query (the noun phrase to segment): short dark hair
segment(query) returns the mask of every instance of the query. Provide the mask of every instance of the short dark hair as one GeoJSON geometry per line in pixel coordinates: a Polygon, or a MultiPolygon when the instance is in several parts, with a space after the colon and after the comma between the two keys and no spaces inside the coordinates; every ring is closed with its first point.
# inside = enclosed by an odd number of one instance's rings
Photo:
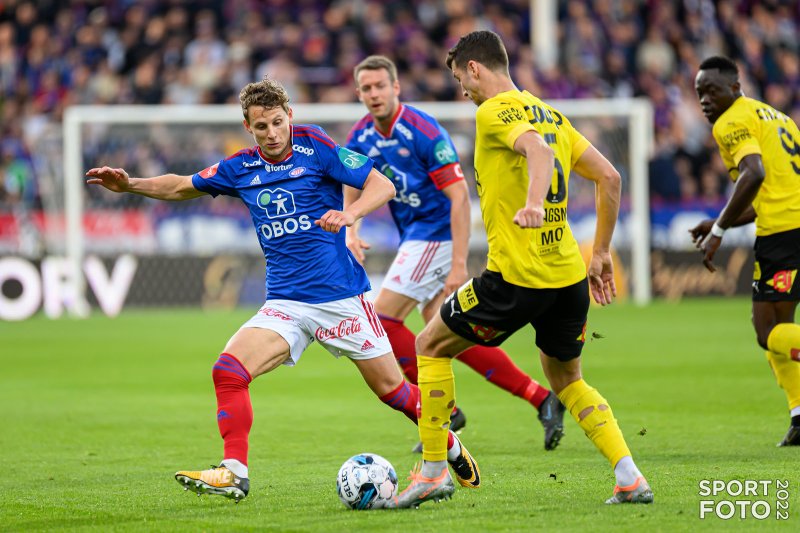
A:
{"type": "Polygon", "coordinates": [[[716,69],[720,71],[720,73],[733,76],[738,78],[738,68],[735,62],[730,58],[723,56],[711,56],[703,61],[699,66],[699,70],[705,70],[716,69]]]}
{"type": "Polygon", "coordinates": [[[354,67],[354,79],[357,81],[358,74],[363,70],[379,70],[384,69],[388,72],[391,82],[393,83],[398,80],[398,75],[396,65],[388,57],[381,55],[371,55],[354,67]]]}
{"type": "Polygon", "coordinates": [[[265,77],[262,81],[250,83],[243,88],[240,93],[239,98],[244,117],[249,123],[248,110],[249,106],[261,106],[267,109],[280,107],[288,113],[289,109],[289,97],[286,91],[282,85],[276,81],[265,77]]]}
{"type": "Polygon", "coordinates": [[[452,69],[454,64],[463,67],[469,61],[473,60],[493,71],[502,71],[507,74],[509,65],[508,56],[504,45],[499,35],[491,31],[482,30],[472,32],[461,37],[455,46],[448,51],[446,62],[447,67],[452,69]]]}

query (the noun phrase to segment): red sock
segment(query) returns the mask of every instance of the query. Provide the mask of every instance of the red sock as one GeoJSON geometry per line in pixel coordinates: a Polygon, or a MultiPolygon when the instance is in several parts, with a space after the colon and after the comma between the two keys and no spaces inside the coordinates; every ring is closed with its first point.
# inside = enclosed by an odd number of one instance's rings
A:
{"type": "Polygon", "coordinates": [[[417,366],[415,342],[415,335],[404,325],[403,321],[383,315],[379,315],[381,323],[388,336],[396,359],[408,381],[412,384],[417,385],[417,366]]]}
{"type": "MultiPolygon", "coordinates": [[[[419,406],[420,394],[418,385],[403,381],[397,388],[383,396],[380,397],[380,400],[396,410],[400,411],[416,424],[419,412],[419,406]]],[[[451,431],[448,434],[448,442],[447,446],[448,450],[454,445],[454,439],[451,431]]]]}
{"type": "Polygon", "coordinates": [[[212,372],[217,400],[217,419],[220,433],[224,441],[224,459],[235,459],[247,466],[248,444],[248,439],[253,419],[252,406],[250,400],[248,387],[252,379],[249,373],[241,363],[232,355],[223,352],[215,363],[212,372]]]}
{"type": "Polygon", "coordinates": [[[418,412],[417,408],[420,396],[419,389],[415,384],[411,384],[404,380],[397,388],[383,396],[380,397],[380,400],[394,409],[401,412],[417,425],[418,412]]]}
{"type": "Polygon", "coordinates": [[[531,378],[520,369],[502,349],[494,347],[478,346],[476,345],[462,352],[457,359],[463,362],[481,374],[489,381],[499,387],[513,394],[526,400],[538,409],[550,391],[531,378]]]}

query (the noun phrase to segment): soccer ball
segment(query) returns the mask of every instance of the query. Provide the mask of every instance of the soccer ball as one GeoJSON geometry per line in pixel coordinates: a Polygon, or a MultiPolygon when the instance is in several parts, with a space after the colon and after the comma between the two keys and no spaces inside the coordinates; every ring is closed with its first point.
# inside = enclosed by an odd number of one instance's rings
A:
{"type": "Polygon", "coordinates": [[[378,455],[370,453],[361,453],[350,458],[344,462],[337,475],[337,490],[339,498],[348,508],[359,510],[370,509],[378,500],[387,500],[396,495],[398,484],[397,476],[394,468],[386,459],[378,455]]]}

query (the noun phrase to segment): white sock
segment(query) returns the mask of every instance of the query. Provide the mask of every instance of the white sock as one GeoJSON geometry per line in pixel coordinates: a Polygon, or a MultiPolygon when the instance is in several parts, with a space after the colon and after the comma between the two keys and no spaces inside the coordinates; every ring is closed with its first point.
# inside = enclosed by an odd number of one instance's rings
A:
{"type": "Polygon", "coordinates": [[[224,459],[220,464],[220,466],[224,466],[227,468],[237,476],[241,478],[248,478],[248,467],[239,461],[235,459],[224,459]]]}
{"type": "Polygon", "coordinates": [[[460,441],[454,436],[453,442],[453,446],[447,450],[447,460],[450,461],[456,460],[459,456],[461,452],[461,448],[460,441]]]}
{"type": "Polygon", "coordinates": [[[447,469],[447,465],[446,461],[423,461],[423,465],[421,470],[421,474],[425,477],[430,478],[435,478],[441,475],[443,469],[447,469]]]}
{"type": "Polygon", "coordinates": [[[618,461],[614,468],[614,474],[615,472],[617,486],[622,487],[629,486],[635,483],[638,477],[642,476],[641,472],[637,468],[631,456],[626,456],[618,461]]]}
{"type": "Polygon", "coordinates": [[[790,416],[792,416],[792,417],[800,415],[800,406],[794,408],[792,408],[790,412],[790,416]]]}

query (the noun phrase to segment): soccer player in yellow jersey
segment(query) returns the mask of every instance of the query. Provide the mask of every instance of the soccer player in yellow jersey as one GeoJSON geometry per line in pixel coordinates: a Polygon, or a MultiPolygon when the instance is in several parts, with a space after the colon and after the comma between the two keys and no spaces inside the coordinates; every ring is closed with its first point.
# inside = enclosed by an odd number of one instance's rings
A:
{"type": "Polygon", "coordinates": [[[800,325],[794,323],[795,310],[800,296],[798,273],[800,266],[800,132],[792,119],[768,105],[742,95],[736,64],[727,57],[715,56],[702,61],[695,82],[695,87],[703,113],[713,126],[713,135],[719,146],[720,153],[735,184],[732,195],[718,217],[701,223],[690,231],[693,239],[704,254],[703,264],[712,272],[716,269],[712,262],[726,229],[756,221],[755,262],[752,303],[752,319],[759,345],[766,350],[766,355],[779,385],[785,390],[790,410],[791,424],[787,433],[778,446],[800,446],[800,325]]]}
{"type": "MultiPolygon", "coordinates": [[[[526,91],[519,91],[510,77],[507,53],[497,33],[478,30],[463,37],[448,53],[447,64],[466,95],[478,105],[475,158],[477,188],[489,245],[487,270],[452,293],[417,338],[421,415],[418,425],[423,446],[423,464],[408,487],[388,507],[414,507],[425,501],[448,499],[455,489],[447,469],[446,441],[449,417],[456,398],[451,359],[473,344],[496,346],[528,323],[535,329],[542,367],[551,387],[593,443],[612,464],[618,485],[606,503],[652,503],[653,492],[636,466],[607,401],[582,379],[580,360],[591,293],[599,304],[609,304],[615,295],[610,243],[619,208],[620,176],[613,166],[556,110],[526,91]],[[598,219],[593,252],[588,272],[566,219],[568,183],[572,170],[596,183],[598,219]]],[[[467,487],[470,480],[459,479],[467,487]]],[[[475,468],[475,480],[481,475],[475,468]]]]}

